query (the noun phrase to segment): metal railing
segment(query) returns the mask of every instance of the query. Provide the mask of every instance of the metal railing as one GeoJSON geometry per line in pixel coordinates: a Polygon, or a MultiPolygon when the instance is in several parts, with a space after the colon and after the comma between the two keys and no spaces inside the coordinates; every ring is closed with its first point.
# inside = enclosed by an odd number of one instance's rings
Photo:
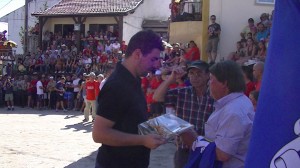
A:
{"type": "Polygon", "coordinates": [[[179,4],[179,13],[175,16],[171,16],[173,22],[191,21],[201,21],[202,19],[202,3],[200,2],[181,2],[181,4],[179,4]]]}

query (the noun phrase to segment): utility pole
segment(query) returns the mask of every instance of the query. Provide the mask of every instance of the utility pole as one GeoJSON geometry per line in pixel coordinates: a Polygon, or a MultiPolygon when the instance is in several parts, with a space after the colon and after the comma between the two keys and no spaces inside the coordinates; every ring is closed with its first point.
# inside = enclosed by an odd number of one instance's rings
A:
{"type": "Polygon", "coordinates": [[[28,6],[29,0],[25,0],[25,16],[24,31],[25,31],[24,34],[24,54],[26,55],[28,51],[28,6]]]}

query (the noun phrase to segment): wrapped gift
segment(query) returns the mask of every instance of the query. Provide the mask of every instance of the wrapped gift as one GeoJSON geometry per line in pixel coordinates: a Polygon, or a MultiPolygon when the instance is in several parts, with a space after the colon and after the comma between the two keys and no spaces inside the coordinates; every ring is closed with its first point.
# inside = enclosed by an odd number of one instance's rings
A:
{"type": "Polygon", "coordinates": [[[165,114],[160,116],[149,120],[145,122],[138,125],[139,133],[142,135],[153,134],[157,134],[162,136],[167,139],[170,139],[189,129],[193,128],[193,125],[179,118],[172,114],[165,114]]]}

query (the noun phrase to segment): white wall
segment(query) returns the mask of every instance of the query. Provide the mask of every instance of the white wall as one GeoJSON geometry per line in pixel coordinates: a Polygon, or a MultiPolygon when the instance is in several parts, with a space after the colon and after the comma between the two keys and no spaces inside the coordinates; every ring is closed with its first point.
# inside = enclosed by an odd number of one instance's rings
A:
{"type": "Polygon", "coordinates": [[[21,27],[25,28],[24,27],[24,16],[25,8],[23,7],[21,7],[8,15],[8,30],[9,32],[8,39],[14,41],[18,44],[18,47],[16,49],[16,53],[19,54],[23,53],[23,47],[21,43],[21,39],[19,35],[20,30],[21,32],[21,27]]]}
{"type": "Polygon", "coordinates": [[[248,19],[252,17],[255,21],[255,24],[259,22],[259,18],[262,13],[267,13],[271,14],[272,10],[274,9],[274,5],[266,5],[256,4],[254,0],[210,0],[210,15],[216,15],[217,19],[216,22],[221,25],[221,34],[219,46],[219,51],[218,58],[227,57],[229,53],[235,50],[235,43],[240,40],[240,33],[244,27],[248,24],[248,19]]]}
{"type": "MultiPolygon", "coordinates": [[[[8,27],[9,35],[8,39],[14,41],[18,44],[18,47],[16,49],[16,53],[18,54],[22,54],[23,52],[23,47],[21,43],[21,38],[19,35],[20,30],[21,32],[21,27],[25,28],[24,27],[25,13],[25,8],[24,6],[14,11],[7,15],[8,19],[8,27]]],[[[44,7],[43,7],[46,1],[48,7],[52,7],[55,4],[61,0],[42,1],[38,0],[32,0],[28,5],[28,27],[33,27],[38,21],[37,17],[31,16],[31,13],[33,13],[42,9],[44,9],[44,7]]]]}
{"type": "Polygon", "coordinates": [[[128,43],[131,37],[137,32],[142,30],[142,24],[143,20],[159,20],[166,21],[170,15],[169,5],[170,1],[168,0],[144,0],[143,2],[136,10],[133,14],[129,14],[123,18],[123,40],[127,43],[128,43]]]}

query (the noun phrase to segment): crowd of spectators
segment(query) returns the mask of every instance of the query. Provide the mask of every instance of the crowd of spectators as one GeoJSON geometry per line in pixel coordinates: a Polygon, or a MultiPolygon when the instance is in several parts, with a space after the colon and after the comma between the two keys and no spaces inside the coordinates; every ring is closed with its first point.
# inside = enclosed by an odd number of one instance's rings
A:
{"type": "Polygon", "coordinates": [[[262,13],[260,17],[260,21],[259,22],[255,24],[255,22],[253,18],[249,18],[248,21],[248,25],[244,28],[240,34],[241,38],[241,40],[236,43],[236,51],[229,54],[228,59],[235,61],[241,65],[248,62],[249,60],[262,61],[264,62],[266,58],[268,45],[269,44],[270,36],[270,30],[272,26],[272,19],[273,13],[270,17],[270,15],[266,13],[262,13]]]}

